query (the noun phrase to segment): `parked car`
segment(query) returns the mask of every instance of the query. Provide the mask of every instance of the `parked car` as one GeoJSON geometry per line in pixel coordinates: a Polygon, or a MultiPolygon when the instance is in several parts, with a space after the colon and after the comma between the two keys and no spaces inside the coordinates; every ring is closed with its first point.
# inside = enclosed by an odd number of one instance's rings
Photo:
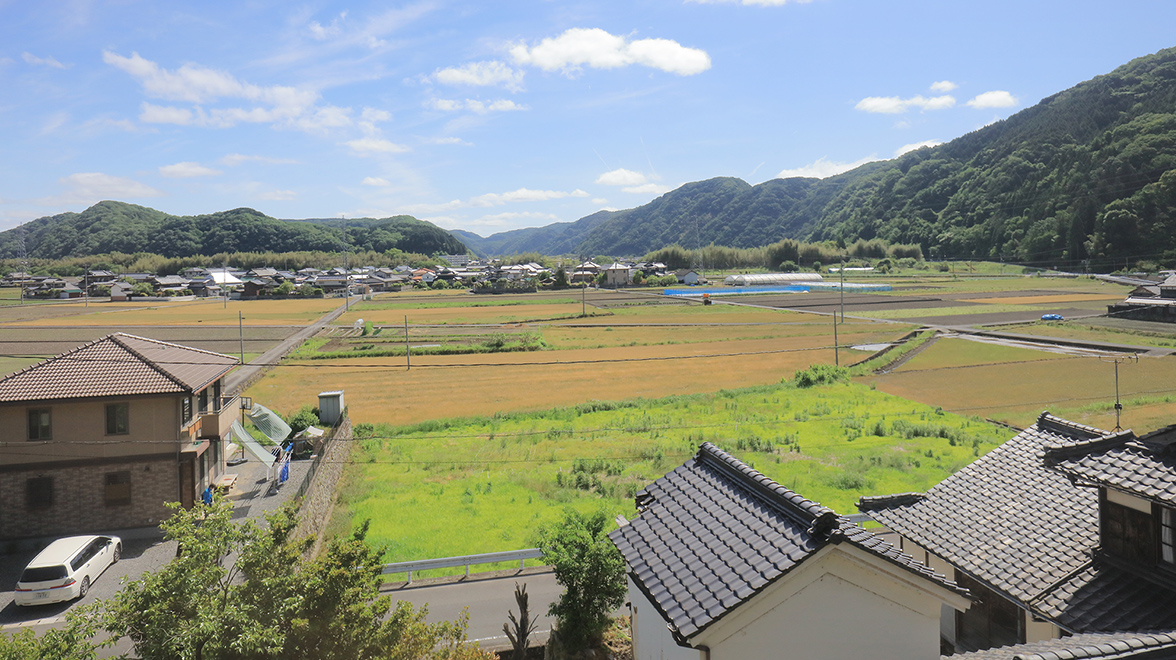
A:
{"type": "Polygon", "coordinates": [[[1040,319],[1044,321],[1061,321],[1065,319],[1062,315],[1054,313],[1049,313],[1041,315],[1040,319]]]}
{"type": "Polygon", "coordinates": [[[26,567],[16,585],[14,604],[21,606],[27,606],[62,602],[84,597],[95,580],[110,566],[119,560],[122,551],[121,538],[113,536],[75,536],[56,540],[38,554],[26,567]]]}

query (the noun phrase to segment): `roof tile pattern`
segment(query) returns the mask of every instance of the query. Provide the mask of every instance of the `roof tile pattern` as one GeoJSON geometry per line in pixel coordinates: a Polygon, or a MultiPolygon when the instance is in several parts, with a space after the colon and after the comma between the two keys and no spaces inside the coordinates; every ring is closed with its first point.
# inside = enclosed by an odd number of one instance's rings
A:
{"type": "Polygon", "coordinates": [[[1037,601],[1037,609],[1066,627],[1075,630],[1102,631],[1165,630],[1176,630],[1176,593],[1103,561],[1099,561],[1049,592],[1037,601]]]}
{"type": "Polygon", "coordinates": [[[1089,452],[1049,452],[1058,456],[1050,456],[1052,466],[1063,473],[1074,476],[1084,482],[1108,486],[1133,493],[1144,498],[1176,505],[1176,452],[1173,444],[1176,428],[1169,427],[1136,439],[1128,433],[1117,443],[1092,447],[1089,452]]]}
{"type": "Polygon", "coordinates": [[[1153,660],[1176,660],[1176,631],[1135,633],[1126,632],[1110,633],[1090,633],[1026,644],[1002,647],[944,657],[944,660],[1126,660],[1135,658],[1153,660]]]}
{"type": "Polygon", "coordinates": [[[198,391],[229,371],[239,360],[230,356],[122,333],[114,333],[0,379],[0,402],[43,401],[81,398],[181,393],[198,391]]]}
{"type": "Polygon", "coordinates": [[[732,610],[830,542],[850,542],[949,588],[966,593],[865,530],[837,516],[833,511],[798,495],[706,442],[696,456],[638,493],[639,517],[609,535],[629,565],[630,575],[680,635],[689,638],[732,610]]]}
{"type": "Polygon", "coordinates": [[[1089,562],[1089,551],[1098,544],[1098,492],[1074,487],[1066,476],[1045,468],[1042,462],[1045,446],[1069,444],[1089,439],[1088,427],[1067,427],[1056,418],[1043,419],[929,490],[921,500],[905,494],[892,502],[884,498],[864,498],[858,506],[877,521],[919,544],[963,571],[1024,603],[1089,562]]]}

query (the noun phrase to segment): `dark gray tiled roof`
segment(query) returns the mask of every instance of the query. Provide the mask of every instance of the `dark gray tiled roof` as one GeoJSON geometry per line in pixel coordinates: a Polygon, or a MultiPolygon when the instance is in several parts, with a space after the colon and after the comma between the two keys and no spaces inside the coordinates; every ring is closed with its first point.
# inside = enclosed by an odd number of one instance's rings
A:
{"type": "Polygon", "coordinates": [[[921,499],[908,493],[892,498],[862,498],[858,507],[879,522],[939,556],[966,573],[1023,604],[1089,562],[1089,551],[1098,544],[1098,492],[1074,487],[1067,477],[1043,466],[1044,447],[1071,444],[1106,434],[1090,427],[1069,424],[1045,412],[1038,422],[929,490],[921,499]]]}
{"type": "Polygon", "coordinates": [[[0,379],[0,402],[43,401],[66,399],[196,392],[226,373],[239,362],[235,357],[122,333],[114,333],[0,379]]]}
{"type": "Polygon", "coordinates": [[[1098,546],[1098,490],[1073,484],[1068,476],[1046,464],[1080,462],[1086,457],[1122,452],[1138,444],[1130,432],[1112,433],[1070,423],[1043,412],[1037,423],[917,498],[907,494],[890,497],[862,498],[858,506],[875,519],[1024,607],[1073,632],[1176,629],[1176,591],[1122,568],[1112,559],[1094,553],[1098,546]]]}
{"type": "Polygon", "coordinates": [[[1093,633],[1012,646],[1002,647],[950,656],[944,656],[944,660],[1123,660],[1131,659],[1164,660],[1176,660],[1176,632],[1161,632],[1131,633],[1093,633]]]}
{"type": "Polygon", "coordinates": [[[1138,438],[1127,431],[1100,442],[1095,441],[1072,447],[1061,447],[1047,451],[1046,462],[1055,469],[1086,483],[1112,487],[1135,494],[1144,498],[1176,505],[1176,426],[1170,426],[1138,438]]]}
{"type": "Polygon", "coordinates": [[[1081,571],[1042,596],[1035,604],[1038,611],[1070,630],[1092,631],[1176,629],[1176,592],[1117,566],[1108,558],[1099,558],[1093,565],[1081,571]]]}
{"type": "Polygon", "coordinates": [[[682,638],[694,635],[748,599],[829,543],[848,542],[959,593],[967,593],[870,533],[830,510],[789,490],[707,442],[693,458],[638,493],[639,517],[609,535],[626,560],[632,578],[682,638]]]}

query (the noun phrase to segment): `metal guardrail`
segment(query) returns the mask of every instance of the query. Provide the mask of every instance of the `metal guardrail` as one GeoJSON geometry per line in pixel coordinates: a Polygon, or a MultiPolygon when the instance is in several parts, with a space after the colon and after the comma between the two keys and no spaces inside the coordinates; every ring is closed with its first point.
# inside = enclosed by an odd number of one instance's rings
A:
{"type": "Polygon", "coordinates": [[[470,574],[469,567],[473,565],[513,561],[519,561],[519,566],[522,570],[525,560],[541,558],[542,554],[540,550],[536,548],[519,550],[478,554],[445,558],[411,561],[386,564],[381,572],[385,575],[400,573],[408,573],[408,582],[412,582],[412,572],[425,570],[460,567],[464,565],[466,577],[470,574]]]}

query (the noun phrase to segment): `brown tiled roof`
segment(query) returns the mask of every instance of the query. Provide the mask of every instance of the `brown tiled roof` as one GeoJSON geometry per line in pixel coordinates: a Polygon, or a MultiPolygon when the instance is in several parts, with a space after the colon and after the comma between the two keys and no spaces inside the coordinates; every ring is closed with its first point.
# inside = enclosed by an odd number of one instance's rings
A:
{"type": "Polygon", "coordinates": [[[122,333],[115,333],[79,347],[10,375],[0,380],[0,403],[100,397],[179,393],[199,391],[229,371],[239,360],[230,356],[122,333]]]}

